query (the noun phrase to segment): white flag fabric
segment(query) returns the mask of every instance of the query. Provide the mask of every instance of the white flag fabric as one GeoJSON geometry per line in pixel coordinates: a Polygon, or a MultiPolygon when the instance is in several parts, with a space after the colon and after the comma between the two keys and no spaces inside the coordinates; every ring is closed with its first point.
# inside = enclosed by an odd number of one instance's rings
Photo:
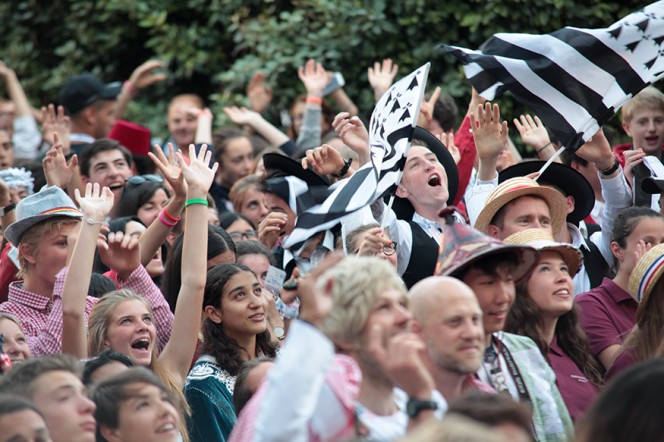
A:
{"type": "Polygon", "coordinates": [[[502,33],[494,35],[477,50],[441,44],[442,49],[454,55],[464,63],[465,75],[484,98],[491,100],[508,90],[522,103],[532,109],[568,150],[574,151],[592,137],[618,110],[625,103],[641,90],[661,77],[664,72],[664,1],[658,1],[603,29],[584,29],[567,27],[546,35],[514,34],[502,33]]]}
{"type": "Polygon", "coordinates": [[[355,172],[352,177],[343,181],[323,203],[314,206],[299,215],[293,232],[284,240],[283,247],[287,249],[296,249],[315,234],[334,226],[345,216],[368,205],[392,189],[400,178],[419,113],[430,66],[429,62],[397,82],[381,97],[373,111],[369,127],[369,141],[371,156],[371,161],[355,172]]]}

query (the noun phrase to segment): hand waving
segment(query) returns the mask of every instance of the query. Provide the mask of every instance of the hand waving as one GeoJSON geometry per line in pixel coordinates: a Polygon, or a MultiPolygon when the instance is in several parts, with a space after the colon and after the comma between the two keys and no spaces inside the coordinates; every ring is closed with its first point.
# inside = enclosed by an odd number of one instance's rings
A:
{"type": "Polygon", "coordinates": [[[79,189],[74,190],[76,200],[85,218],[88,218],[94,221],[103,222],[110,212],[113,206],[114,200],[114,193],[107,187],[101,188],[98,183],[86,183],[85,195],[81,196],[79,189]]]}
{"type": "Polygon", "coordinates": [[[256,72],[252,77],[246,88],[246,93],[252,110],[256,112],[261,113],[267,108],[271,101],[273,96],[271,88],[265,84],[266,75],[261,72],[256,72]]]}
{"type": "Polygon", "coordinates": [[[218,164],[216,161],[211,167],[209,166],[212,155],[212,151],[208,150],[208,146],[203,144],[197,156],[194,145],[190,143],[189,150],[190,165],[185,162],[181,152],[177,152],[178,161],[188,187],[188,197],[202,197],[206,196],[211,186],[218,168],[218,164]]]}
{"type": "Polygon", "coordinates": [[[376,101],[378,101],[382,96],[391,86],[398,71],[398,65],[390,59],[385,59],[380,63],[375,61],[373,68],[369,67],[367,71],[368,80],[374,91],[376,101]]]}
{"type": "Polygon", "coordinates": [[[477,148],[479,158],[497,158],[500,153],[507,147],[508,141],[508,126],[506,121],[500,122],[500,110],[498,104],[491,105],[488,101],[484,106],[479,105],[477,115],[473,114],[470,115],[471,125],[473,129],[473,134],[477,148]]]}
{"type": "Polygon", "coordinates": [[[534,118],[527,114],[525,115],[520,115],[519,119],[514,118],[513,122],[519,132],[524,143],[533,147],[537,151],[547,146],[551,141],[547,131],[540,119],[536,115],[534,118]]]}
{"type": "Polygon", "coordinates": [[[148,60],[136,68],[133,72],[129,80],[130,85],[136,90],[139,90],[166,79],[166,74],[156,74],[153,72],[155,69],[164,67],[164,63],[157,60],[148,60]]]}
{"type": "Polygon", "coordinates": [[[54,131],[53,136],[54,144],[47,153],[42,161],[43,168],[47,184],[52,186],[63,187],[67,187],[70,183],[78,165],[78,156],[74,154],[68,163],[65,158],[63,145],[60,143],[58,133],[54,131]]]}
{"type": "Polygon", "coordinates": [[[168,147],[168,159],[159,145],[154,145],[154,153],[150,152],[148,154],[151,159],[159,170],[164,178],[170,185],[176,195],[183,198],[186,197],[187,191],[187,184],[184,179],[181,168],[179,166],[176,161],[173,145],[169,142],[168,147]]]}
{"type": "Polygon", "coordinates": [[[303,83],[309,96],[323,97],[323,91],[328,82],[328,75],[321,63],[317,63],[314,59],[309,59],[304,65],[298,69],[298,76],[303,83]]]}
{"type": "Polygon", "coordinates": [[[70,142],[69,138],[70,132],[70,117],[66,116],[63,106],[57,106],[57,112],[53,104],[41,107],[42,131],[42,135],[45,142],[52,146],[56,143],[54,136],[56,132],[59,136],[59,140],[62,145],[62,150],[65,155],[69,153],[70,149],[70,142]]]}

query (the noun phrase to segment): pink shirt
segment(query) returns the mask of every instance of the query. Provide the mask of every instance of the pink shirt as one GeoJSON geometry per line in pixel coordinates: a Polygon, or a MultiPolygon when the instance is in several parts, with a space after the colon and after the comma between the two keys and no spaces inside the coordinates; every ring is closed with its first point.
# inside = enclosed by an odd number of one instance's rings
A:
{"type": "MultiPolygon", "coordinates": [[[[62,346],[62,295],[64,287],[64,281],[68,270],[66,266],[56,276],[52,298],[47,297],[24,290],[22,281],[16,281],[10,284],[8,300],[0,305],[0,312],[12,314],[20,321],[33,357],[43,355],[60,353],[62,346]]],[[[143,266],[138,266],[125,281],[118,281],[119,285],[144,297],[151,304],[159,341],[159,350],[163,349],[170,336],[173,322],[173,316],[168,305],[159,289],[154,284],[143,266]]],[[[86,324],[93,307],[99,299],[89,296],[86,298],[85,315],[86,324]]]]}
{"type": "Polygon", "coordinates": [[[582,416],[586,409],[592,402],[598,393],[597,387],[591,382],[586,377],[576,364],[559,346],[556,339],[555,335],[550,345],[547,357],[550,364],[556,376],[556,383],[567,408],[572,419],[575,420],[582,416]]]}
{"type": "Polygon", "coordinates": [[[634,326],[636,321],[637,302],[625,291],[610,279],[605,277],[601,285],[576,297],[575,302],[580,308],[580,314],[582,326],[587,336],[591,351],[597,357],[603,350],[612,345],[620,345],[634,326]]]}

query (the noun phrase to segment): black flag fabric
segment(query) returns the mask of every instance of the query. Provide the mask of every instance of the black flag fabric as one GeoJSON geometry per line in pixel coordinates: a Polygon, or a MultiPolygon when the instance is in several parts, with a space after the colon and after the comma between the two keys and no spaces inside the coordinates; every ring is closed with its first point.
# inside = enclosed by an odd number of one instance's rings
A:
{"type": "Polygon", "coordinates": [[[427,63],[394,84],[381,98],[374,109],[369,126],[369,144],[372,160],[359,169],[348,179],[341,182],[324,202],[313,206],[298,215],[295,228],[282,244],[285,249],[298,249],[308,239],[315,234],[330,228],[339,223],[343,217],[368,205],[391,190],[398,184],[416,124],[431,63],[427,63]]]}
{"type": "Polygon", "coordinates": [[[466,76],[484,99],[491,100],[508,90],[523,104],[530,107],[568,150],[575,151],[595,134],[602,124],[609,120],[619,108],[641,90],[661,77],[664,72],[664,1],[658,1],[603,29],[584,29],[567,27],[545,35],[499,33],[490,38],[477,50],[445,45],[439,46],[463,62],[466,76]]]}

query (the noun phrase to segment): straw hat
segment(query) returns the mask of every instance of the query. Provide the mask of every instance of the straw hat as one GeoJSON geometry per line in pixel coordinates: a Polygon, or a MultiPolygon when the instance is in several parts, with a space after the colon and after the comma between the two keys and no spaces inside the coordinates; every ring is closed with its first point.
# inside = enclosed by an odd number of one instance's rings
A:
{"type": "Polygon", "coordinates": [[[438,261],[436,266],[435,275],[450,276],[454,277],[477,261],[486,257],[510,254],[516,254],[519,258],[519,264],[512,274],[516,282],[517,282],[527,275],[537,262],[538,252],[530,246],[506,244],[479,231],[465,224],[459,223],[444,226],[442,243],[438,261]]]}
{"type": "Polygon", "coordinates": [[[484,233],[488,233],[488,227],[497,212],[508,203],[522,196],[530,195],[542,198],[546,201],[551,213],[553,232],[559,232],[565,224],[567,213],[567,204],[565,199],[562,194],[558,191],[549,187],[540,186],[535,180],[525,177],[516,177],[505,181],[497,186],[488,196],[484,207],[480,213],[475,223],[474,227],[484,233]]]}
{"type": "Polygon", "coordinates": [[[664,243],[653,247],[644,254],[636,265],[629,279],[629,294],[638,302],[645,304],[649,295],[664,271],[664,243]]]}
{"type": "Polygon", "coordinates": [[[578,249],[570,244],[555,242],[551,233],[545,229],[529,229],[512,234],[503,241],[507,244],[519,244],[528,245],[534,248],[540,252],[547,251],[554,251],[559,253],[568,267],[570,276],[574,276],[579,271],[583,261],[583,255],[578,249]]]}

